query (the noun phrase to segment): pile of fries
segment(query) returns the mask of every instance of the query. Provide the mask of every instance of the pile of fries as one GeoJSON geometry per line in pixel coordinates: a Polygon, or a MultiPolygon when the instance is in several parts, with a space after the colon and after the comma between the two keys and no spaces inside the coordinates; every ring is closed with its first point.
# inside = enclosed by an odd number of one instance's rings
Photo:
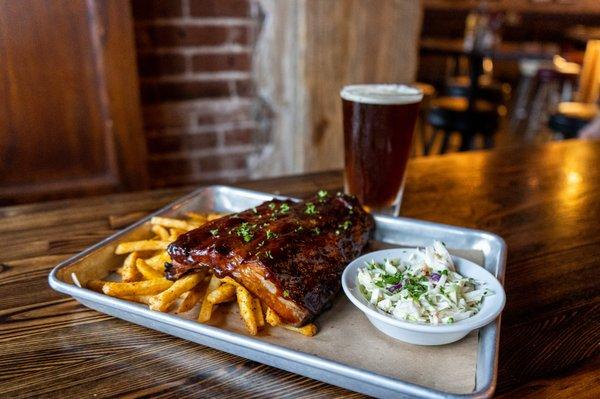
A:
{"type": "Polygon", "coordinates": [[[160,217],[155,217],[151,219],[153,237],[146,240],[119,243],[115,251],[116,255],[126,255],[122,266],[115,271],[122,277],[120,282],[93,280],[86,284],[87,288],[112,296],[149,305],[152,310],[166,312],[173,310],[177,313],[187,313],[199,305],[198,321],[202,323],[208,322],[217,308],[223,304],[236,301],[242,318],[249,334],[256,335],[265,325],[279,326],[306,336],[314,336],[318,328],[312,323],[299,328],[283,323],[278,315],[258,299],[253,297],[248,290],[230,277],[220,279],[205,270],[185,276],[176,281],[167,280],[164,276],[164,264],[171,260],[165,248],[180,235],[222,216],[216,213],[202,214],[188,212],[186,220],[160,217]]]}

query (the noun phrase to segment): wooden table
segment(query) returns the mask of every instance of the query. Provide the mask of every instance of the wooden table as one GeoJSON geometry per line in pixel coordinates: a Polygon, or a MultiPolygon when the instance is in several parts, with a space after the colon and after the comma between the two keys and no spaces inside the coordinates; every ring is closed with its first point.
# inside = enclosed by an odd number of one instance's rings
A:
{"type": "MultiPolygon", "coordinates": [[[[599,378],[600,300],[600,142],[566,142],[492,152],[474,152],[411,160],[402,215],[416,218],[488,230],[504,236],[509,248],[506,277],[507,305],[503,315],[497,392],[505,398],[540,397],[600,397],[599,378]]],[[[172,201],[190,189],[177,189],[0,208],[0,321],[0,397],[102,397],[106,396],[213,397],[309,397],[362,396],[345,390],[133,325],[88,309],[48,288],[47,274],[55,264],[116,231],[114,227],[172,201]]],[[[239,184],[259,190],[302,196],[321,188],[335,190],[341,186],[341,173],[331,172],[239,184]]]]}
{"type": "MultiPolygon", "coordinates": [[[[488,57],[497,60],[509,60],[516,61],[528,59],[539,60],[550,60],[559,53],[560,49],[555,43],[539,43],[535,42],[531,43],[511,42],[503,41],[494,48],[478,54],[483,57],[488,57]]],[[[466,56],[471,55],[474,51],[465,49],[463,39],[442,38],[428,37],[422,37],[419,41],[419,48],[420,54],[425,55],[466,56]]]]}

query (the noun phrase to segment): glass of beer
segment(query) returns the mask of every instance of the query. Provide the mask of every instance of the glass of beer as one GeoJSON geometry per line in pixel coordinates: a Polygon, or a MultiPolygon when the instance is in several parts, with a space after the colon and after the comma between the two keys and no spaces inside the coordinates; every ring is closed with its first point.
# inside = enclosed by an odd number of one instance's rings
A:
{"type": "Polygon", "coordinates": [[[406,85],[386,84],[347,85],[340,93],[342,99],[345,155],[345,165],[344,184],[345,192],[356,196],[367,210],[378,213],[398,215],[403,192],[407,162],[409,157],[418,111],[423,95],[420,90],[406,85]]]}

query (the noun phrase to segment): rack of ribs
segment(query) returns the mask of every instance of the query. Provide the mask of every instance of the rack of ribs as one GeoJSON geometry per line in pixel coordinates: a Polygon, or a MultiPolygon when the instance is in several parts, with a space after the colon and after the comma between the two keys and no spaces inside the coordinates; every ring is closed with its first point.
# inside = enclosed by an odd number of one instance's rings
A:
{"type": "Polygon", "coordinates": [[[360,254],[367,243],[374,228],[373,218],[364,210],[355,198],[339,193],[335,195],[320,191],[316,196],[303,202],[273,199],[251,209],[214,220],[182,235],[167,248],[173,262],[166,263],[166,276],[170,279],[177,279],[188,273],[207,267],[219,278],[230,276],[244,286],[288,323],[295,325],[301,325],[308,322],[328,308],[341,286],[340,277],[346,265],[360,254]]]}

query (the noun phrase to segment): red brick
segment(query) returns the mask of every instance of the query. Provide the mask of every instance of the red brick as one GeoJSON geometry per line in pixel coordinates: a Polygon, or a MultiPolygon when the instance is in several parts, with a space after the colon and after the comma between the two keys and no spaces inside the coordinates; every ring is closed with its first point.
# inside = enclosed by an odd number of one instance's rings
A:
{"type": "Polygon", "coordinates": [[[230,170],[230,171],[234,170],[245,169],[248,167],[247,160],[249,154],[231,154],[224,157],[222,166],[224,170],[230,170]]]}
{"type": "Polygon", "coordinates": [[[192,67],[195,72],[205,72],[228,71],[249,71],[251,68],[251,55],[247,53],[232,53],[228,54],[203,54],[194,56],[192,60],[192,67]]]}
{"type": "Polygon", "coordinates": [[[240,104],[232,109],[228,108],[225,112],[218,112],[204,113],[198,116],[197,123],[200,125],[217,124],[219,123],[244,122],[253,120],[253,116],[251,106],[248,104],[240,104]]]}
{"type": "Polygon", "coordinates": [[[138,20],[158,18],[179,17],[183,15],[182,0],[132,0],[131,6],[134,19],[138,20]]]}
{"type": "Polygon", "coordinates": [[[252,27],[244,26],[207,26],[187,25],[183,24],[181,25],[156,26],[150,25],[136,27],[136,39],[138,48],[169,47],[188,46],[211,45],[236,44],[246,45],[250,44],[252,33],[252,27]]]}
{"type": "Polygon", "coordinates": [[[224,142],[225,146],[233,146],[242,145],[253,144],[254,140],[253,134],[255,133],[254,129],[237,129],[229,131],[224,133],[224,142]]]}
{"type": "Polygon", "coordinates": [[[250,16],[251,8],[251,0],[190,0],[190,11],[193,16],[237,17],[245,17],[250,16]]]}
{"type": "Polygon", "coordinates": [[[193,134],[172,135],[158,136],[152,137],[148,139],[148,150],[150,154],[173,153],[184,151],[190,151],[202,149],[209,149],[216,148],[218,143],[217,132],[205,132],[207,133],[193,134]]]}
{"type": "Polygon", "coordinates": [[[168,106],[163,106],[159,105],[147,106],[143,108],[143,113],[144,125],[147,130],[158,129],[166,127],[182,127],[192,125],[194,118],[189,108],[184,106],[177,107],[172,105],[168,106]]]}
{"type": "Polygon", "coordinates": [[[152,178],[159,177],[168,177],[174,175],[193,175],[195,170],[194,163],[196,161],[185,159],[167,159],[165,160],[151,160],[148,165],[148,170],[152,178]]]}
{"type": "Polygon", "coordinates": [[[252,80],[248,79],[246,80],[239,80],[235,81],[235,88],[232,94],[238,96],[242,97],[246,97],[255,96],[255,88],[252,80]]]}
{"type": "Polygon", "coordinates": [[[151,76],[157,76],[177,74],[185,72],[186,66],[186,60],[184,55],[178,54],[143,54],[138,56],[138,67],[139,75],[144,77],[151,76]]]}
{"type": "Polygon", "coordinates": [[[201,173],[218,172],[216,171],[245,169],[247,166],[247,154],[230,154],[226,155],[218,155],[203,157],[198,160],[201,173]]]}
{"type": "Polygon", "coordinates": [[[166,101],[174,101],[205,98],[212,98],[234,96],[247,96],[250,92],[251,84],[244,84],[240,86],[239,82],[223,81],[192,81],[188,82],[155,82],[151,83],[145,82],[141,84],[141,94],[143,103],[148,104],[166,101]]]}

